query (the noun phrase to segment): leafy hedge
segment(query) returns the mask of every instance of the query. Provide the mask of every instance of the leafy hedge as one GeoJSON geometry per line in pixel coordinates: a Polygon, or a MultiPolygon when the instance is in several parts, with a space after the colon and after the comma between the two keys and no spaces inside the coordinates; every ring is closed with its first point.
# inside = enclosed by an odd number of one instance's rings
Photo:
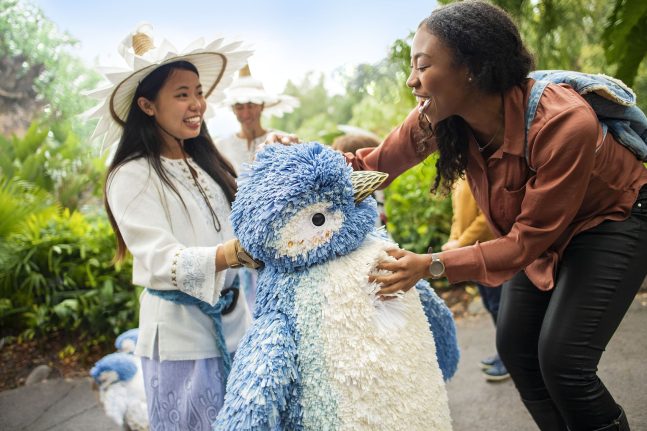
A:
{"type": "Polygon", "coordinates": [[[18,233],[8,235],[0,250],[0,323],[2,335],[21,335],[28,338],[47,335],[56,331],[73,331],[97,343],[114,339],[114,335],[137,325],[138,295],[140,291],[130,283],[131,266],[129,262],[120,266],[113,266],[114,236],[104,214],[86,215],[66,209],[56,208],[28,216],[18,233]]]}
{"type": "Polygon", "coordinates": [[[451,201],[449,197],[431,193],[430,188],[435,176],[435,156],[431,156],[424,162],[401,175],[386,189],[386,196],[385,209],[388,221],[387,228],[391,234],[401,247],[419,253],[426,253],[429,246],[438,251],[441,245],[446,242],[451,225],[451,201]]]}

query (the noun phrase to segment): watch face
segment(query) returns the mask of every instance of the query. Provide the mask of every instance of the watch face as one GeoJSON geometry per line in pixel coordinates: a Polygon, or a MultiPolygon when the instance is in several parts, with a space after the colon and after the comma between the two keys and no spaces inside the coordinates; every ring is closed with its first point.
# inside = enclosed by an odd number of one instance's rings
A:
{"type": "Polygon", "coordinates": [[[432,276],[439,276],[443,274],[445,267],[444,269],[444,264],[439,260],[434,260],[430,265],[429,269],[432,276]]]}

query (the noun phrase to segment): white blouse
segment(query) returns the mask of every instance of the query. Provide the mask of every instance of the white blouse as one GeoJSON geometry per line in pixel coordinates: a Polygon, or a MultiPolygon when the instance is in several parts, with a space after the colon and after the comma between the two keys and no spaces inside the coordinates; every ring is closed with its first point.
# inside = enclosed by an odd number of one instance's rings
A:
{"type": "MultiPolygon", "coordinates": [[[[108,203],[126,244],[133,257],[133,283],[156,290],[179,290],[213,305],[218,301],[222,289],[233,281],[236,270],[215,271],[216,251],[220,244],[234,236],[229,219],[230,207],[225,195],[217,183],[192,160],[188,159],[220,222],[220,233],[215,230],[210,211],[183,160],[161,158],[164,171],[182,199],[164,183],[144,158],[138,158],[123,165],[110,175],[107,190],[108,203]]],[[[139,335],[135,354],[161,360],[176,360],[199,359],[221,356],[216,346],[214,322],[195,306],[180,305],[160,298],[144,291],[140,298],[139,335]]],[[[240,340],[251,323],[251,317],[242,288],[235,309],[222,317],[223,330],[228,350],[234,352],[240,340]]]]}
{"type": "Polygon", "coordinates": [[[231,162],[236,173],[240,174],[243,164],[250,164],[254,161],[256,153],[262,148],[269,133],[274,131],[272,130],[265,134],[258,137],[253,140],[250,148],[247,139],[238,137],[237,134],[233,134],[226,137],[217,139],[215,142],[217,148],[225,158],[231,162]]]}

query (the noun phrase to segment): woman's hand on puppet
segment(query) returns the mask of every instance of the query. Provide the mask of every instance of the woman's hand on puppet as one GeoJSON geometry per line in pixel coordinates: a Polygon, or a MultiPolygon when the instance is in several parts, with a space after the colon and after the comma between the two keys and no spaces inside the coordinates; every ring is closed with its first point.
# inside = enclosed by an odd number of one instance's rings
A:
{"type": "Polygon", "coordinates": [[[391,274],[370,276],[369,281],[379,283],[382,287],[377,293],[379,295],[392,295],[399,291],[405,292],[412,288],[419,280],[430,276],[428,270],[430,262],[430,255],[417,254],[406,250],[396,248],[388,251],[388,254],[396,260],[383,260],[378,264],[377,269],[391,272],[391,274]]]}
{"type": "Polygon", "coordinates": [[[237,238],[234,238],[223,243],[222,246],[226,263],[229,268],[238,268],[243,266],[254,269],[260,268],[262,266],[262,262],[255,260],[242,246],[237,238]]]}

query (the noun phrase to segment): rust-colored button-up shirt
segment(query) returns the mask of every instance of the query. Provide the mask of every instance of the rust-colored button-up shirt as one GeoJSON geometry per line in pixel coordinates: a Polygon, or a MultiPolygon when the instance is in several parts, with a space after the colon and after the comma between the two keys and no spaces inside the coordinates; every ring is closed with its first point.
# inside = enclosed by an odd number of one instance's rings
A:
{"type": "MultiPolygon", "coordinates": [[[[474,196],[497,238],[489,241],[441,253],[448,279],[452,283],[471,280],[494,286],[504,283],[521,269],[540,290],[551,290],[555,284],[554,276],[560,257],[573,236],[606,220],[623,220],[627,218],[641,186],[647,183],[647,168],[609,134],[604,135],[592,108],[571,87],[551,84],[545,89],[528,135],[530,170],[524,155],[524,114],[532,79],[510,90],[504,96],[505,131],[503,145],[487,159],[480,154],[475,138],[470,135],[467,175],[474,196]]],[[[417,153],[418,113],[415,108],[402,124],[395,129],[378,148],[359,150],[356,156],[345,154],[356,170],[378,170],[390,174],[388,182],[438,149],[433,143],[425,154],[417,153]]]]}

